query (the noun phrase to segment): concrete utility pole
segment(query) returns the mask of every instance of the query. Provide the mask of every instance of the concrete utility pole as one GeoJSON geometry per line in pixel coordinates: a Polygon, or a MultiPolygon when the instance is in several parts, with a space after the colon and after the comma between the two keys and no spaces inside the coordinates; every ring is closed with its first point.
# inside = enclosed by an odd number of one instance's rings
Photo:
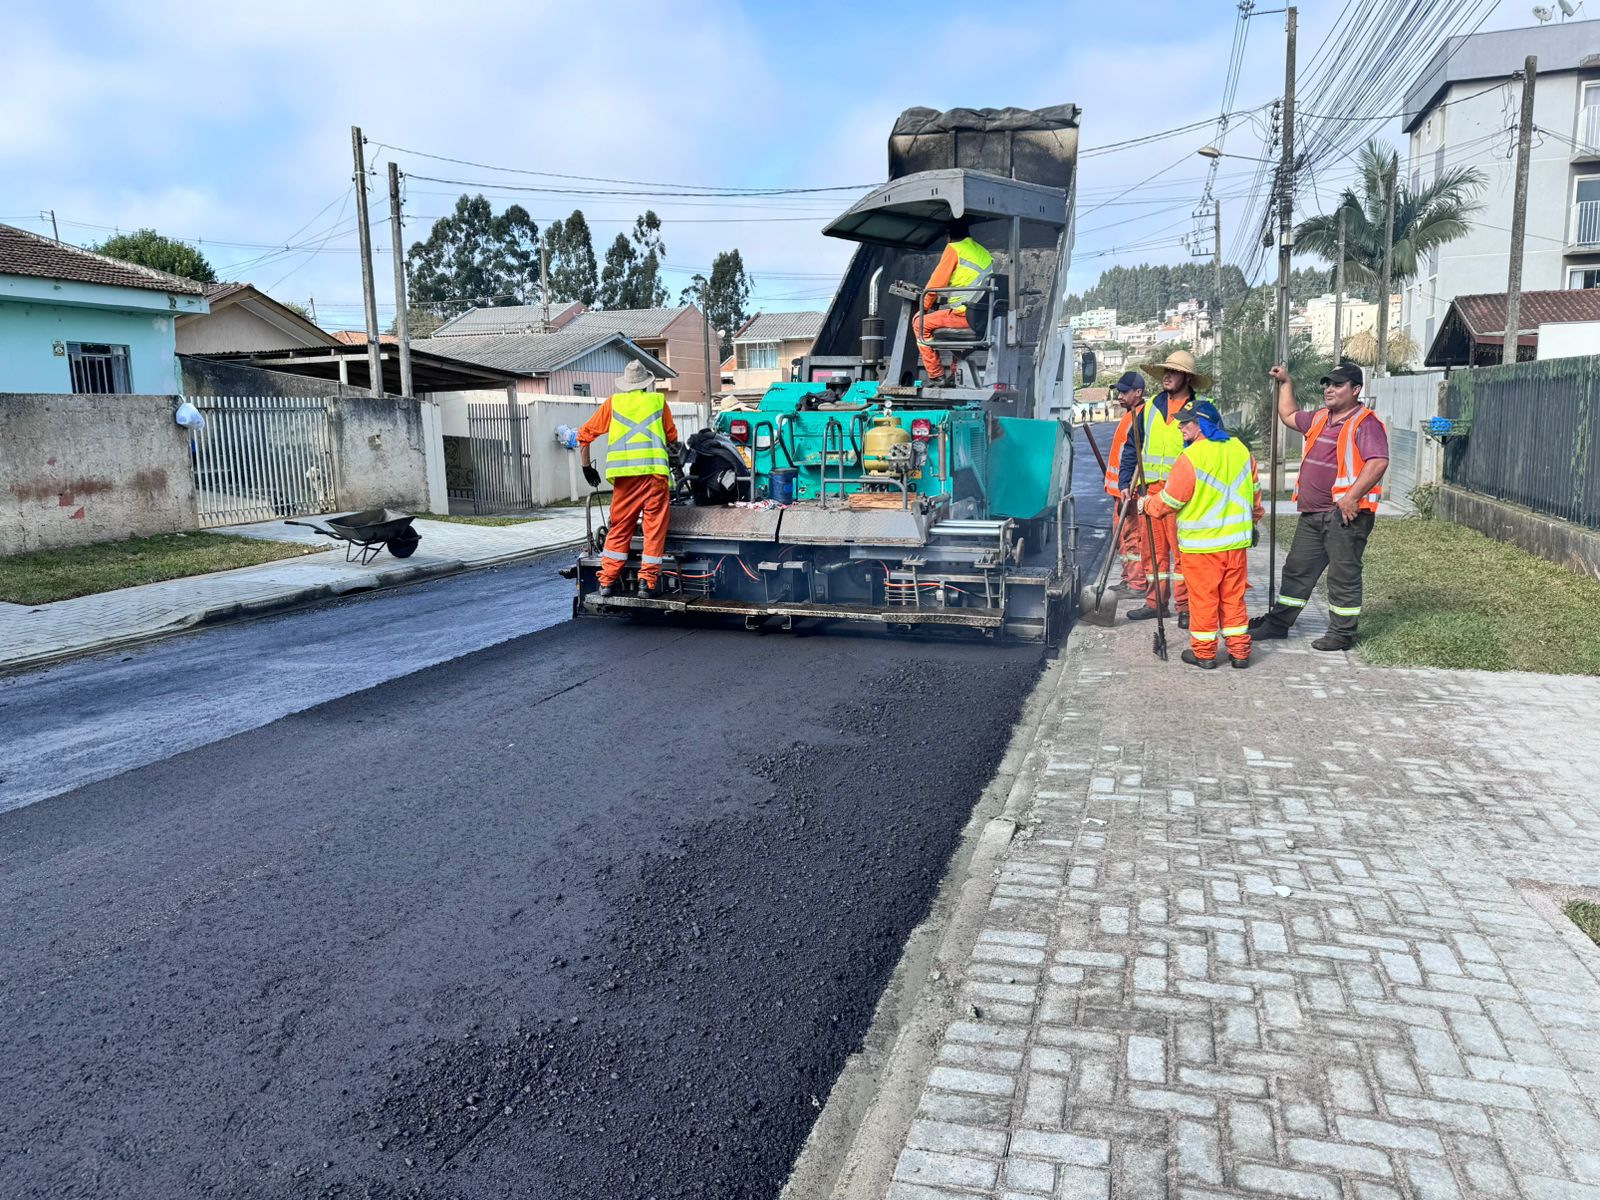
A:
{"type": "MultiPolygon", "coordinates": [[[[1282,153],[1278,179],[1280,214],[1279,227],[1279,275],[1277,289],[1277,362],[1287,365],[1289,355],[1289,295],[1293,238],[1295,77],[1296,71],[1297,8],[1291,5],[1286,9],[1287,25],[1285,90],[1283,104],[1282,153]]],[[[1276,542],[1277,498],[1282,489],[1280,457],[1280,428],[1275,395],[1270,415],[1269,565],[1267,591],[1269,603],[1276,601],[1276,542]]]]}
{"type": "Polygon", "coordinates": [[[1520,330],[1520,309],[1528,182],[1536,80],[1537,58],[1531,55],[1525,60],[1523,93],[1519,125],[1506,310],[1507,325],[1501,363],[1516,363],[1520,330]]]}
{"type": "Polygon", "coordinates": [[[380,396],[384,393],[378,335],[378,323],[372,257],[371,233],[369,223],[366,172],[364,161],[364,140],[360,126],[351,126],[354,167],[354,180],[356,199],[367,338],[370,385],[371,395],[380,396]]]}
{"type": "Polygon", "coordinates": [[[1335,274],[1335,300],[1333,334],[1333,349],[1336,365],[1343,361],[1342,342],[1342,314],[1345,284],[1345,270],[1347,223],[1347,210],[1342,201],[1338,211],[1337,234],[1337,254],[1335,274]]]}
{"type": "Polygon", "coordinates": [[[706,416],[705,427],[710,428],[714,421],[713,405],[713,385],[711,343],[711,320],[707,306],[707,298],[708,280],[702,280],[700,295],[703,323],[703,341],[706,399],[706,416]]]}
{"type": "Polygon", "coordinates": [[[394,260],[395,298],[397,309],[397,332],[400,376],[400,390],[402,395],[414,398],[410,356],[408,310],[403,242],[402,205],[397,164],[392,161],[388,165],[388,173],[392,234],[392,255],[394,260]]]}
{"type": "Polygon", "coordinates": [[[51,209],[47,210],[52,226],[54,240],[58,243],[60,242],[59,231],[55,210],[51,209]]]}
{"type": "Polygon", "coordinates": [[[551,314],[549,293],[548,259],[549,261],[548,231],[541,240],[540,286],[542,307],[541,326],[542,332],[547,333],[551,332],[551,314]]]}
{"type": "Polygon", "coordinates": [[[1377,348],[1375,370],[1375,377],[1385,377],[1388,372],[1387,366],[1390,296],[1392,281],[1392,256],[1397,187],[1398,153],[1387,175],[1385,227],[1378,313],[1377,348]]]}
{"type": "Polygon", "coordinates": [[[1215,363],[1220,364],[1221,327],[1223,309],[1222,242],[1222,229],[1220,211],[1220,199],[1213,199],[1214,213],[1214,244],[1213,265],[1214,269],[1212,319],[1212,351],[1215,363]]]}

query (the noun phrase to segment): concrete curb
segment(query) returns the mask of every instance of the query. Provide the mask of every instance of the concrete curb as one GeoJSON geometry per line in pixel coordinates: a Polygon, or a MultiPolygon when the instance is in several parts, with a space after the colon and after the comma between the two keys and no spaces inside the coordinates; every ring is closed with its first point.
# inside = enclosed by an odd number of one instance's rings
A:
{"type": "Polygon", "coordinates": [[[1059,704],[1071,648],[1046,665],[1028,700],[996,775],[978,802],[926,919],[912,932],[859,1049],[846,1062],[795,1164],[779,1200],[881,1200],[909,1131],[943,1031],[956,1014],[956,976],[942,964],[964,962],[983,925],[1001,859],[1011,843],[1043,766],[1035,752],[1039,730],[1059,704]]]}
{"type": "Polygon", "coordinates": [[[580,548],[586,541],[582,537],[475,560],[443,560],[377,572],[367,577],[313,585],[262,599],[228,602],[187,614],[161,627],[110,635],[95,641],[0,661],[0,677],[81,657],[142,644],[199,628],[272,615],[344,596],[384,590],[580,548]]]}

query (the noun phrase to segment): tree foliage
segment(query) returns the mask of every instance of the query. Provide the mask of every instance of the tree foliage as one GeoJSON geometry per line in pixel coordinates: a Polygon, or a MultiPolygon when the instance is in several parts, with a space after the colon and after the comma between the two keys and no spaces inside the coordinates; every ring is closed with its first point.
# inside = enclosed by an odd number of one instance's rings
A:
{"type": "MultiPolygon", "coordinates": [[[[1068,311],[1074,313],[1092,308],[1107,307],[1117,309],[1119,322],[1129,323],[1156,319],[1184,299],[1196,299],[1209,304],[1214,282],[1214,270],[1210,263],[1191,262],[1175,265],[1142,264],[1133,267],[1117,266],[1105,270],[1096,284],[1080,296],[1067,296],[1068,311]]],[[[1239,267],[1225,264],[1223,272],[1224,304],[1240,298],[1248,289],[1239,267]]]]}
{"type": "Polygon", "coordinates": [[[472,308],[538,303],[538,227],[523,207],[514,204],[497,216],[483,195],[459,197],[453,213],[436,221],[427,240],[413,244],[407,255],[408,287],[412,304],[446,317],[472,308]]]}
{"type": "Polygon", "coordinates": [[[144,266],[204,283],[216,282],[217,277],[214,270],[201,252],[188,244],[159,234],[154,229],[143,228],[129,234],[118,234],[91,248],[96,252],[119,260],[144,266]]]}
{"type": "MultiPolygon", "coordinates": [[[[1315,254],[1331,263],[1337,260],[1339,210],[1346,212],[1346,280],[1373,292],[1382,270],[1387,179],[1399,160],[1393,149],[1374,138],[1360,153],[1360,191],[1346,188],[1333,212],[1309,218],[1296,229],[1298,249],[1315,254]]],[[[1468,233],[1472,216],[1484,207],[1474,199],[1487,183],[1487,177],[1474,167],[1458,167],[1443,171],[1433,182],[1415,191],[1397,176],[1390,285],[1397,289],[1418,275],[1421,263],[1431,251],[1468,233]]]]}
{"type": "Polygon", "coordinates": [[[733,336],[748,318],[747,308],[752,282],[744,267],[740,250],[719,252],[713,262],[709,279],[697,273],[680,295],[680,304],[697,303],[718,332],[721,357],[725,358],[732,353],[733,336]]]}
{"type": "Polygon", "coordinates": [[[548,301],[561,303],[578,302],[591,307],[596,301],[599,284],[597,263],[590,228],[582,211],[576,208],[569,217],[552,222],[546,229],[546,245],[550,256],[548,301]]]}
{"type": "Polygon", "coordinates": [[[661,278],[666,249],[662,239],[660,218],[650,209],[636,219],[631,235],[619,234],[608,250],[601,273],[597,298],[601,307],[607,309],[640,309],[661,307],[666,303],[668,292],[661,278]]]}
{"type": "MultiPolygon", "coordinates": [[[[1251,446],[1264,446],[1275,403],[1275,386],[1267,373],[1276,361],[1276,338],[1272,325],[1275,308],[1275,291],[1271,287],[1258,289],[1225,310],[1222,339],[1218,354],[1211,356],[1217,378],[1216,395],[1230,427],[1251,446]]],[[[1316,349],[1308,333],[1301,332],[1291,337],[1288,365],[1300,398],[1308,402],[1318,397],[1314,383],[1334,365],[1331,359],[1316,349]]]]}

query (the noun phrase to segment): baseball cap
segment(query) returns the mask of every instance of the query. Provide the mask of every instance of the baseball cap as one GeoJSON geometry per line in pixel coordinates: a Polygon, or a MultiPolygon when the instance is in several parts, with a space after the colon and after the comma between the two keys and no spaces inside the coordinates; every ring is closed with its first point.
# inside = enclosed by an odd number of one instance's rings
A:
{"type": "Polygon", "coordinates": [[[1175,414],[1175,419],[1181,422],[1196,421],[1202,419],[1222,426],[1222,417],[1213,402],[1192,398],[1175,414]]]}
{"type": "Polygon", "coordinates": [[[1364,385],[1364,377],[1362,369],[1358,364],[1346,361],[1339,364],[1320,380],[1320,385],[1347,383],[1359,386],[1364,385]]]}
{"type": "Polygon", "coordinates": [[[1146,386],[1144,378],[1138,371],[1128,371],[1121,376],[1115,385],[1115,389],[1120,393],[1126,393],[1136,390],[1143,390],[1146,386]]]}

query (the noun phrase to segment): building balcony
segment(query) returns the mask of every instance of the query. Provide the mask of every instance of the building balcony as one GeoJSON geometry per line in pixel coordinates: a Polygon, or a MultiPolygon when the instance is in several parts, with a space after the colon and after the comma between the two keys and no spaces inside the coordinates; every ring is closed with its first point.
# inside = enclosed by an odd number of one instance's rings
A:
{"type": "Polygon", "coordinates": [[[1573,161],[1600,160],[1600,105],[1585,105],[1580,111],[1571,157],[1573,161]]]}
{"type": "Polygon", "coordinates": [[[1567,249],[1567,254],[1584,253],[1600,253],[1600,200],[1579,201],[1573,205],[1567,249]]]}

